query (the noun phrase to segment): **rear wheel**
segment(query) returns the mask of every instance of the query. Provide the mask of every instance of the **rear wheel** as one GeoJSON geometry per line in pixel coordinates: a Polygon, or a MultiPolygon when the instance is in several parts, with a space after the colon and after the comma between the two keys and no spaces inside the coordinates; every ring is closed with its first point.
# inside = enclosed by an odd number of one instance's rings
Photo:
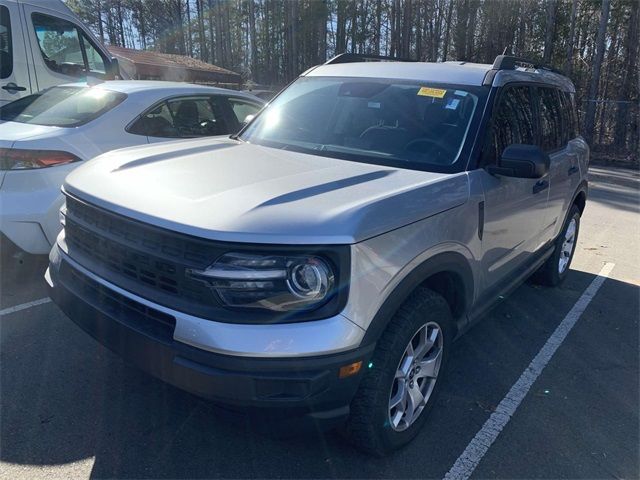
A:
{"type": "Polygon", "coordinates": [[[356,447],[369,453],[381,456],[399,448],[413,439],[425,422],[440,387],[451,341],[451,315],[446,301],[433,291],[421,287],[416,290],[394,316],[378,343],[371,364],[351,405],[351,414],[346,426],[347,434],[356,447]]]}
{"type": "Polygon", "coordinates": [[[580,224],[580,211],[577,206],[573,205],[570,211],[562,231],[558,238],[556,239],[554,252],[538,271],[534,274],[533,278],[534,282],[545,285],[552,286],[558,285],[566,278],[576,247],[580,224]]]}

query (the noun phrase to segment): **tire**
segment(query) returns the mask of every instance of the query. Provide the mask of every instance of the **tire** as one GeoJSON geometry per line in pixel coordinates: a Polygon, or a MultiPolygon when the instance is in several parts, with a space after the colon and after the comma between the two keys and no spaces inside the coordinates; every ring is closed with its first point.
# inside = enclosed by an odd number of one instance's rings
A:
{"type": "Polygon", "coordinates": [[[449,307],[443,297],[425,287],[419,287],[397,311],[379,340],[371,362],[373,367],[368,369],[351,404],[351,412],[344,431],[356,448],[376,456],[384,456],[410,442],[420,430],[433,406],[442,382],[452,340],[452,321],[449,307]],[[421,396],[424,388],[426,403],[409,425],[394,423],[398,418],[407,419],[407,415],[400,413],[401,405],[390,411],[391,397],[401,396],[400,382],[407,393],[407,406],[412,400],[416,405],[415,395],[421,396]],[[419,350],[428,352],[424,355],[424,369],[421,374],[418,365],[414,368],[407,367],[409,375],[396,381],[395,375],[403,366],[411,363],[405,354],[410,342],[419,350]],[[433,375],[432,367],[437,363],[438,349],[440,349],[440,360],[435,372],[435,378],[426,374],[427,370],[433,375]],[[432,347],[428,350],[429,340],[422,343],[422,339],[430,336],[436,339],[432,347]],[[437,327],[439,333],[433,334],[437,327]]]}
{"type": "Polygon", "coordinates": [[[573,205],[566,220],[562,230],[555,242],[554,252],[537,272],[533,275],[532,279],[535,283],[548,286],[556,286],[562,283],[567,276],[576,248],[580,224],[580,211],[576,205],[573,205]],[[572,232],[573,241],[569,244],[565,243],[569,240],[568,235],[572,232]]]}

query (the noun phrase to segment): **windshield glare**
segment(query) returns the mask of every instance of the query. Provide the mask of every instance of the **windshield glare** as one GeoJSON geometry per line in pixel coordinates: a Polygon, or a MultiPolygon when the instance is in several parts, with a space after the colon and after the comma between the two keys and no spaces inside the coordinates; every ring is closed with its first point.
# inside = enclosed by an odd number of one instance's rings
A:
{"type": "Polygon", "coordinates": [[[273,147],[301,151],[313,154],[410,168],[425,169],[450,166],[458,159],[479,98],[468,90],[441,84],[423,84],[371,79],[320,77],[305,77],[299,79],[273,101],[269,106],[240,136],[241,140],[273,147]]]}
{"type": "Polygon", "coordinates": [[[55,87],[20,99],[0,107],[0,120],[48,126],[71,127],[82,125],[98,117],[116,106],[126,98],[125,94],[96,87],[55,87]]]}

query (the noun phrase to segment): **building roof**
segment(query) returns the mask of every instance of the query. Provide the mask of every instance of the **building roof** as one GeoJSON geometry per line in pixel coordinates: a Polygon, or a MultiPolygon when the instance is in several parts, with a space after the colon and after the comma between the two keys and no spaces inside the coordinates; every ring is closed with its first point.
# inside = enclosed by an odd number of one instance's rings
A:
{"type": "Polygon", "coordinates": [[[223,68],[188,56],[173,54],[168,54],[145,50],[138,50],[115,46],[106,46],[110,53],[118,58],[129,62],[133,64],[138,68],[143,69],[151,74],[161,73],[165,71],[177,70],[184,71],[196,77],[196,80],[206,80],[208,78],[220,81],[240,82],[241,78],[240,74],[223,68]]]}

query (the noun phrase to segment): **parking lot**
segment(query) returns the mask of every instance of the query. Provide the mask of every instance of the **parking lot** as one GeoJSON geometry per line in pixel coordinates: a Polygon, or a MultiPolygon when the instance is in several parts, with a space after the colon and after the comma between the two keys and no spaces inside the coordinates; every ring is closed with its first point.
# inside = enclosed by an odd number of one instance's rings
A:
{"type": "Polygon", "coordinates": [[[637,171],[596,166],[591,169],[591,189],[571,274],[560,288],[552,289],[525,284],[506,299],[456,344],[442,393],[423,431],[412,444],[391,456],[379,460],[360,454],[334,433],[276,439],[258,432],[256,426],[243,416],[225,412],[200,399],[166,385],[129,366],[82,332],[50,302],[30,303],[46,297],[43,276],[47,259],[2,251],[0,316],[0,476],[4,478],[339,478],[442,478],[454,467],[470,459],[468,446],[562,321],[579,312],[574,325],[488,449],[475,456],[472,478],[638,478],[639,470],[640,176],[637,171]],[[593,298],[583,294],[600,274],[610,272],[593,298]],[[583,312],[574,308],[577,301],[590,301],[583,312]]]}

